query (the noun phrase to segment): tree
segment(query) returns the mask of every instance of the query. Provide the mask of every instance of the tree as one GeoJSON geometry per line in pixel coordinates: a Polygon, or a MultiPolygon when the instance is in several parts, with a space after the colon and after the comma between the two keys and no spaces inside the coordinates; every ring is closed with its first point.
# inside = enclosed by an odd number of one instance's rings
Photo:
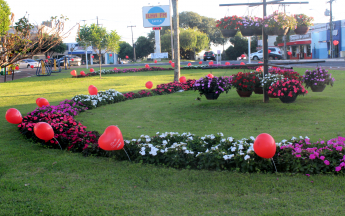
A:
{"type": "Polygon", "coordinates": [[[91,26],[88,26],[84,25],[84,26],[80,28],[78,35],[77,42],[85,45],[90,44],[93,48],[94,50],[97,54],[100,60],[99,71],[100,69],[100,79],[101,77],[101,67],[102,63],[101,58],[102,60],[102,54],[103,54],[109,51],[116,51],[119,49],[119,45],[120,37],[116,32],[117,31],[111,31],[109,34],[106,29],[106,28],[98,26],[97,24],[91,24],[91,26]]]}
{"type": "MultiPolygon", "coordinates": [[[[45,53],[46,58],[48,54],[51,55],[52,55],[56,52],[57,53],[62,53],[67,49],[67,45],[63,43],[62,42],[60,38],[55,37],[55,38],[48,34],[44,33],[43,34],[42,41],[44,44],[41,49],[40,51],[44,53],[45,53]],[[53,41],[54,46],[51,44],[53,41]]],[[[37,48],[38,44],[37,43],[34,47],[34,49],[37,48]]]]}
{"type": "Polygon", "coordinates": [[[149,55],[150,54],[154,52],[154,42],[149,40],[149,38],[142,36],[140,36],[137,40],[135,44],[136,52],[136,58],[142,58],[149,55]]]}
{"type": "MultiPolygon", "coordinates": [[[[225,52],[227,56],[230,60],[235,60],[243,54],[246,53],[248,53],[248,39],[243,37],[242,36],[240,32],[238,32],[235,37],[231,38],[230,41],[233,45],[230,46],[225,52]]],[[[253,40],[251,42],[251,52],[256,52],[256,41],[253,36],[253,40]]]]}
{"type": "Polygon", "coordinates": [[[64,43],[61,42],[59,43],[55,46],[49,50],[46,54],[47,56],[47,53],[51,56],[55,53],[64,53],[65,51],[66,49],[67,51],[67,45],[64,43]]]}
{"type": "MultiPolygon", "coordinates": [[[[1,36],[0,51],[0,67],[5,67],[9,65],[13,64],[22,59],[31,58],[35,55],[41,52],[41,50],[45,50],[43,53],[47,52],[55,46],[61,41],[68,36],[73,27],[66,32],[64,29],[65,21],[68,20],[66,17],[62,16],[59,18],[55,17],[51,17],[51,22],[54,23],[53,27],[49,28],[45,26],[35,26],[29,22],[25,17],[18,19],[20,20],[14,24],[16,25],[11,24],[10,31],[8,31],[1,36]],[[49,37],[45,37],[45,34],[49,35],[49,37]]],[[[13,23],[13,15],[10,23],[13,23]]]]}
{"type": "Polygon", "coordinates": [[[119,58],[125,59],[127,55],[130,59],[133,59],[133,48],[129,43],[122,41],[121,41],[119,45],[120,47],[119,52],[118,54],[119,58]]]}
{"type": "Polygon", "coordinates": [[[11,22],[10,16],[11,14],[10,9],[8,5],[5,0],[0,0],[0,36],[2,36],[9,30],[11,22]]]}

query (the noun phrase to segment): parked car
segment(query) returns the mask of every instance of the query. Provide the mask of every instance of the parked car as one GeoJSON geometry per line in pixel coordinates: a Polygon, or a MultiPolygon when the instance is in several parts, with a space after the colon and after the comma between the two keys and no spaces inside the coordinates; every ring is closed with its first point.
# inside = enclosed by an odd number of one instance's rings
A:
{"type": "Polygon", "coordinates": [[[204,55],[204,61],[209,60],[214,60],[215,62],[216,59],[213,51],[207,51],[209,52],[205,52],[204,55]]]}
{"type": "Polygon", "coordinates": [[[21,60],[18,62],[19,66],[19,68],[27,68],[31,67],[32,64],[35,67],[39,67],[40,65],[40,63],[39,62],[32,59],[24,59],[22,60],[21,60]]]}
{"type": "MultiPolygon", "coordinates": [[[[80,57],[76,56],[66,56],[67,60],[70,65],[80,66],[81,65],[81,61],[82,59],[80,57]],[[71,60],[72,58],[73,60],[73,61],[71,60]]],[[[56,61],[60,62],[60,66],[64,66],[65,56],[64,56],[60,58],[56,61]]]]}
{"type": "MultiPolygon", "coordinates": [[[[269,53],[269,60],[280,59],[282,59],[282,55],[280,49],[275,47],[270,47],[267,49],[271,50],[271,53],[269,53]]],[[[258,60],[263,59],[263,50],[259,50],[258,52],[252,53],[251,52],[250,58],[253,60],[258,60]]]]}

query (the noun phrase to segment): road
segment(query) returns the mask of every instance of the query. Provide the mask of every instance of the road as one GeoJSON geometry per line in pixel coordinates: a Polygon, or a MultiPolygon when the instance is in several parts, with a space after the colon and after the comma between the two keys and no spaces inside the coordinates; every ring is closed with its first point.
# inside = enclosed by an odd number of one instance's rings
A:
{"type": "MultiPolygon", "coordinates": [[[[318,67],[316,66],[321,66],[326,69],[343,70],[345,71],[345,61],[329,61],[328,59],[328,61],[324,63],[320,63],[316,64],[317,63],[298,64],[294,64],[288,65],[294,67],[310,68],[312,69],[318,67]]],[[[14,74],[14,79],[19,79],[29,77],[36,76],[36,68],[33,69],[29,68],[27,69],[21,69],[14,74]]],[[[115,67],[127,66],[139,67],[143,67],[148,63],[138,63],[132,64],[128,63],[130,64],[116,65],[102,65],[102,68],[107,68],[109,69],[115,67]]],[[[85,64],[80,66],[72,66],[71,69],[70,69],[66,70],[62,70],[62,72],[70,72],[70,70],[76,68],[85,68],[85,64]]],[[[150,65],[151,66],[156,66],[171,65],[168,63],[160,63],[154,64],[153,61],[150,65]]],[[[12,75],[7,75],[6,77],[6,81],[12,81],[12,75]]],[[[227,61],[233,64],[239,64],[242,62],[240,61],[227,61]]],[[[4,83],[4,75],[0,75],[0,83],[4,83]]],[[[181,62],[181,66],[188,66],[186,65],[190,62],[181,62]]],[[[276,60],[278,61],[268,61],[271,63],[277,63],[282,62],[284,61],[280,61],[276,60]]],[[[193,66],[194,65],[199,65],[199,61],[195,62],[191,62],[193,66]]],[[[92,67],[95,69],[99,67],[99,65],[93,65],[92,67]]],[[[258,61],[252,61],[252,63],[258,63],[258,61]]],[[[220,63],[225,64],[226,61],[223,61],[220,63]]],[[[203,62],[203,64],[207,64],[209,62],[203,62]]]]}

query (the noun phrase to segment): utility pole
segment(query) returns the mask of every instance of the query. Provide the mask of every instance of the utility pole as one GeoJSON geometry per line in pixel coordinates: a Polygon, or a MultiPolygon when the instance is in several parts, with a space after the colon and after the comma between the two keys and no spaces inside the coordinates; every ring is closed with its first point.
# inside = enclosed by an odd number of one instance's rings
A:
{"type": "MultiPolygon", "coordinates": [[[[264,32],[264,28],[262,28],[262,32],[263,48],[264,66],[264,72],[263,76],[268,75],[268,37],[265,31],[264,32]]],[[[263,102],[267,103],[268,101],[269,103],[269,98],[268,93],[264,87],[264,92],[263,102]]],[[[263,17],[266,17],[266,9],[267,3],[266,5],[266,0],[263,0],[263,17]]]]}
{"type": "MultiPolygon", "coordinates": [[[[286,37],[287,39],[286,35],[283,36],[284,44],[284,59],[287,59],[287,44],[286,37]]],[[[285,7],[285,3],[284,6],[284,15],[286,12],[285,7]]]]}
{"type": "Polygon", "coordinates": [[[169,0],[169,5],[170,15],[171,13],[170,18],[170,22],[171,38],[171,48],[172,56],[172,60],[174,60],[174,49],[173,34],[174,34],[172,22],[172,18],[171,3],[172,5],[171,0],[169,0]]]}
{"type": "Polygon", "coordinates": [[[136,62],[136,61],[135,46],[133,38],[133,32],[132,28],[137,26],[126,26],[128,27],[126,28],[131,27],[132,37],[133,52],[133,61],[136,62]]]}
{"type": "Polygon", "coordinates": [[[330,3],[330,58],[334,58],[334,52],[333,48],[334,50],[333,41],[333,28],[332,13],[332,4],[334,0],[331,0],[327,3],[330,3]]]}
{"type": "Polygon", "coordinates": [[[174,77],[174,81],[179,81],[180,75],[180,50],[179,31],[179,21],[178,4],[178,0],[172,0],[173,9],[174,19],[174,46],[175,62],[174,77]]]}

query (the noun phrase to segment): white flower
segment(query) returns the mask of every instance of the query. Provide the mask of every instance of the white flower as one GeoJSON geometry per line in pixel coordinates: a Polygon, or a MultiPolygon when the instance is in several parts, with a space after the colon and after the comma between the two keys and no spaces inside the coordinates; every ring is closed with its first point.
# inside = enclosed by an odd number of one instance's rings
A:
{"type": "Polygon", "coordinates": [[[288,141],[287,140],[285,139],[280,142],[284,143],[288,141]]]}
{"type": "Polygon", "coordinates": [[[249,154],[248,156],[247,154],[244,158],[244,160],[246,160],[250,158],[249,154]]]}
{"type": "Polygon", "coordinates": [[[227,139],[222,139],[221,142],[225,142],[226,140],[227,139]]]}
{"type": "Polygon", "coordinates": [[[162,153],[166,152],[162,149],[159,151],[162,153]]]}
{"type": "Polygon", "coordinates": [[[205,152],[205,153],[209,152],[209,150],[208,148],[205,152]]]}
{"type": "Polygon", "coordinates": [[[231,151],[233,152],[236,151],[237,148],[235,147],[231,147],[231,151]]]}
{"type": "Polygon", "coordinates": [[[191,136],[189,137],[188,138],[188,139],[193,140],[193,137],[191,136]]]}
{"type": "Polygon", "coordinates": [[[201,137],[202,140],[205,140],[205,137],[201,137]]]}
{"type": "Polygon", "coordinates": [[[197,158],[201,153],[202,155],[202,152],[198,152],[196,156],[197,158]]]}
{"type": "Polygon", "coordinates": [[[160,132],[155,133],[158,135],[159,133],[160,132]]]}
{"type": "Polygon", "coordinates": [[[255,141],[255,139],[252,135],[250,138],[251,139],[254,141],[255,141]]]}
{"type": "Polygon", "coordinates": [[[217,133],[218,135],[223,136],[224,136],[223,133],[219,132],[221,133],[217,133]]]}
{"type": "Polygon", "coordinates": [[[163,140],[162,144],[165,145],[167,144],[167,141],[165,140],[163,140]]]}
{"type": "Polygon", "coordinates": [[[232,137],[228,137],[227,140],[231,142],[233,141],[233,138],[232,137]]]}
{"type": "Polygon", "coordinates": [[[298,139],[295,137],[290,138],[293,140],[294,140],[298,139]]]}
{"type": "Polygon", "coordinates": [[[187,150],[187,148],[186,147],[182,147],[182,150],[187,150]]]}
{"type": "Polygon", "coordinates": [[[244,155],[244,154],[241,150],[239,153],[240,155],[244,155]]]}
{"type": "Polygon", "coordinates": [[[243,146],[244,145],[239,145],[238,149],[240,150],[244,149],[243,146]]]}
{"type": "Polygon", "coordinates": [[[150,138],[146,138],[146,142],[150,142],[152,140],[150,138]]]}
{"type": "Polygon", "coordinates": [[[131,142],[129,140],[125,140],[125,143],[129,144],[131,142]]]}
{"type": "Polygon", "coordinates": [[[212,133],[210,137],[212,139],[214,139],[215,137],[212,133]]]}

